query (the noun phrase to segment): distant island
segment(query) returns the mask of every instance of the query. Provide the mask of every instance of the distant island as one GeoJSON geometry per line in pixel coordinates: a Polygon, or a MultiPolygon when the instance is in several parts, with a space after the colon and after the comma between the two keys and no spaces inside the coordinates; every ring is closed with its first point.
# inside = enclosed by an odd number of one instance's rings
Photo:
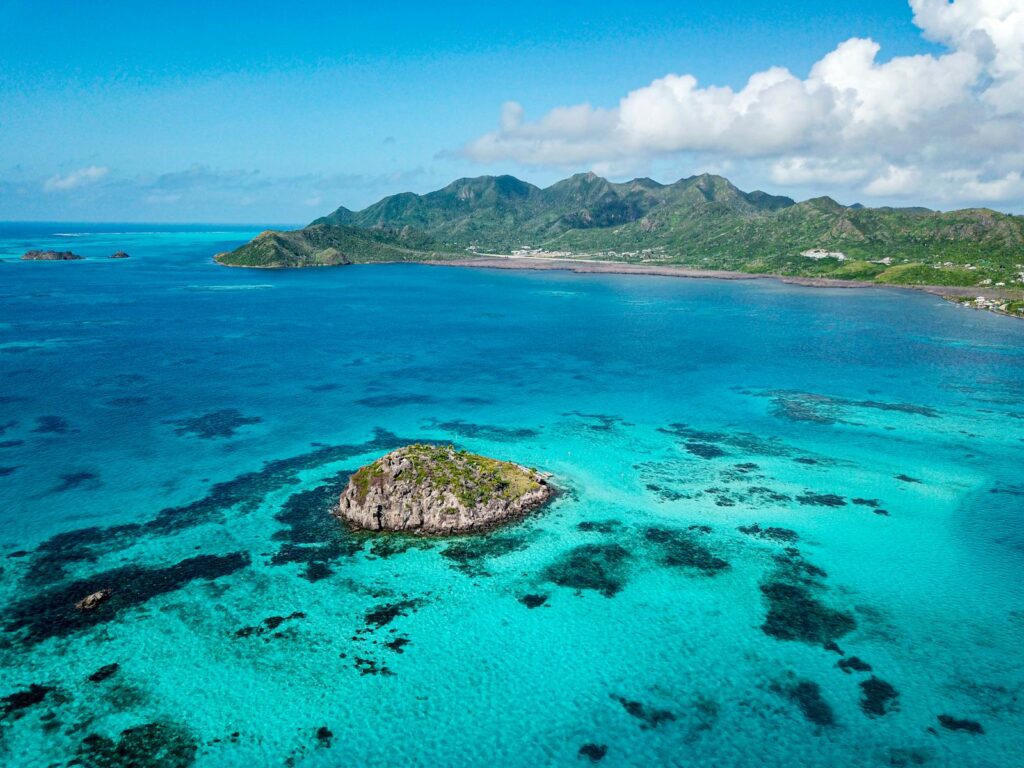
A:
{"type": "Polygon", "coordinates": [[[545,477],[539,472],[511,463],[457,450],[453,447],[417,444],[397,449],[353,473],[334,513],[349,526],[363,530],[402,532],[426,535],[448,535],[485,531],[518,519],[547,502],[554,494],[545,477]]]}
{"type": "Polygon", "coordinates": [[[923,208],[845,206],[826,196],[801,202],[759,191],[743,192],[723,177],[706,174],[664,185],[646,178],[616,184],[590,173],[578,174],[543,189],[510,176],[465,178],[425,195],[406,193],[390,196],[357,213],[343,207],[296,231],[267,231],[236,250],[215,256],[220,265],[271,268],[325,266],[380,262],[482,263],[481,259],[501,258],[609,263],[637,268],[672,267],[820,280],[937,287],[944,296],[962,298],[950,288],[965,288],[964,298],[986,297],[995,303],[991,308],[1024,313],[1024,217],[979,208],[942,213],[923,208]]]}
{"type": "Polygon", "coordinates": [[[22,255],[22,260],[31,261],[64,261],[81,260],[85,258],[70,251],[36,250],[31,250],[22,255]]]}
{"type": "MultiPolygon", "coordinates": [[[[25,261],[67,261],[84,260],[85,257],[69,251],[39,250],[29,250],[20,258],[25,261]]],[[[110,256],[111,259],[126,259],[131,257],[128,253],[119,250],[110,256]]]]}

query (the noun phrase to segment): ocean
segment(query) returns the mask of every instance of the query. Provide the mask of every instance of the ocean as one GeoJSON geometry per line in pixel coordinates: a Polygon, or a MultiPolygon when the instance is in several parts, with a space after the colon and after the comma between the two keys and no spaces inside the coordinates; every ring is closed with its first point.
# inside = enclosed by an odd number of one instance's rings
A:
{"type": "Polygon", "coordinates": [[[0,233],[0,760],[5,766],[372,766],[1019,766],[1024,757],[1024,322],[964,309],[927,294],[887,289],[812,289],[779,283],[385,265],[284,271],[223,269],[211,257],[256,235],[260,227],[4,224],[0,233]],[[398,445],[435,440],[551,472],[557,501],[518,524],[485,536],[440,541],[345,532],[328,513],[350,472],[398,445]],[[70,249],[88,258],[77,262],[19,262],[29,248],[70,249]],[[93,611],[75,611],[74,602],[101,589],[110,597],[93,611]]]}

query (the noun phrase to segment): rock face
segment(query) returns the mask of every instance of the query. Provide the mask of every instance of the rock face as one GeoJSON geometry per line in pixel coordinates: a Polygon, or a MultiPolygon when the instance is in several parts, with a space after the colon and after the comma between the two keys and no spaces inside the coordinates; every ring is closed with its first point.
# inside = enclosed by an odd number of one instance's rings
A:
{"type": "Polygon", "coordinates": [[[337,517],[353,527],[366,530],[399,531],[428,535],[444,535],[484,531],[517,519],[546,503],[554,493],[545,476],[537,471],[514,464],[456,450],[451,446],[410,445],[393,451],[353,474],[334,511],[337,517]]]}
{"type": "Polygon", "coordinates": [[[60,261],[79,260],[85,258],[81,256],[68,251],[36,250],[32,250],[27,252],[22,256],[22,260],[60,261]]]}
{"type": "Polygon", "coordinates": [[[110,597],[111,593],[110,589],[103,589],[85,596],[74,605],[77,610],[84,611],[93,610],[110,597]]]}

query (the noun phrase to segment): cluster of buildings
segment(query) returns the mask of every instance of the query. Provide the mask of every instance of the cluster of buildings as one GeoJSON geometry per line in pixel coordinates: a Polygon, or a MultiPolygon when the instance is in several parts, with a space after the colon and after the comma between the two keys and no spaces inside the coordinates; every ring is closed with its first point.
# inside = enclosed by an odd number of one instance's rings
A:
{"type": "Polygon", "coordinates": [[[829,251],[825,249],[810,249],[801,253],[801,256],[814,260],[821,260],[829,258],[837,259],[839,261],[843,261],[847,260],[847,256],[844,253],[835,251],[829,251]]]}

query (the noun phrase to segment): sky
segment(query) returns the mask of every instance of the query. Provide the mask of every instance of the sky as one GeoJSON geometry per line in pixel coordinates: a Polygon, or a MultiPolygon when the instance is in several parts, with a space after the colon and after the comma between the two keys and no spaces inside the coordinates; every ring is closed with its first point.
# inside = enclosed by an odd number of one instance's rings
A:
{"type": "Polygon", "coordinates": [[[721,173],[741,187],[804,198],[826,193],[845,203],[923,205],[944,209],[978,205],[1024,213],[1024,0],[789,0],[578,2],[452,3],[196,2],[0,0],[0,220],[304,223],[341,205],[357,210],[390,193],[434,190],[461,176],[509,173],[544,187],[572,173],[592,170],[616,181],[647,175],[665,183],[704,172],[721,173]]]}

